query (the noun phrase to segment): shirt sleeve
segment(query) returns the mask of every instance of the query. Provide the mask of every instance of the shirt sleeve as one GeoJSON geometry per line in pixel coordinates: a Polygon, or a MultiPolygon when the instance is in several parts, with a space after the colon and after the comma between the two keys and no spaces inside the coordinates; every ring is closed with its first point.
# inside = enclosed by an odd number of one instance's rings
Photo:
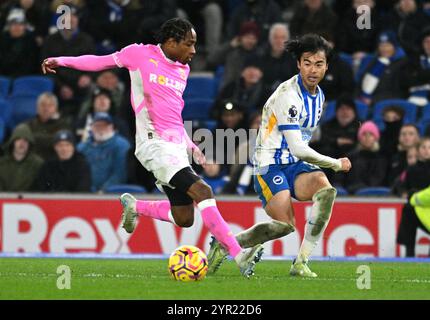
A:
{"type": "Polygon", "coordinates": [[[137,62],[141,60],[142,50],[142,45],[134,44],[132,44],[114,53],[113,56],[115,62],[118,67],[123,68],[134,70],[137,68],[137,62]]]}
{"type": "Polygon", "coordinates": [[[301,106],[295,102],[289,97],[287,91],[278,97],[274,102],[273,107],[273,111],[275,115],[277,120],[278,128],[280,131],[289,130],[300,130],[299,117],[301,110],[301,106]]]}

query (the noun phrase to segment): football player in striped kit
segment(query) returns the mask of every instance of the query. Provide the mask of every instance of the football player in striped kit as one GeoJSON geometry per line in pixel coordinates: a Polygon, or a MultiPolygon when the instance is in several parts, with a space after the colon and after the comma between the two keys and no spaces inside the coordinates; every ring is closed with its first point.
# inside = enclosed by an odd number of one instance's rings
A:
{"type": "MultiPolygon", "coordinates": [[[[299,73],[281,84],[268,99],[263,109],[262,122],[257,139],[254,157],[254,186],[266,212],[273,219],[269,222],[259,223],[235,236],[242,247],[249,247],[285,236],[295,230],[295,220],[291,197],[301,201],[313,201],[311,213],[305,226],[304,237],[297,257],[293,262],[290,271],[291,275],[306,277],[317,277],[316,273],[312,272],[308,265],[308,259],[321,238],[330,218],[337,190],[332,187],[326,176],[320,168],[330,168],[336,171],[350,171],[351,164],[348,158],[335,159],[321,154],[310,148],[308,144],[321,119],[324,101],[324,95],[318,84],[324,77],[331,55],[331,47],[325,39],[315,34],[307,34],[298,39],[287,42],[286,49],[296,57],[299,73]]],[[[224,248],[215,240],[211,241],[211,249],[208,256],[211,272],[216,272],[226,255],[224,248]]]]}

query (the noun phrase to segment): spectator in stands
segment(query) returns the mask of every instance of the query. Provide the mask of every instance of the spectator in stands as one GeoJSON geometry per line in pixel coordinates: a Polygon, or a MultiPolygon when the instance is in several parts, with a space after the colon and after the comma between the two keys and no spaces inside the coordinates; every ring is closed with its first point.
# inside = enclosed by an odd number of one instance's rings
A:
{"type": "Polygon", "coordinates": [[[116,115],[120,114],[122,110],[121,106],[122,100],[124,96],[125,91],[125,87],[124,83],[120,80],[117,73],[113,70],[105,70],[97,75],[95,83],[93,84],[87,99],[84,100],[79,111],[78,118],[84,117],[90,110],[92,106],[93,99],[93,95],[95,91],[101,89],[109,91],[111,98],[112,105],[111,109],[111,113],[116,115]]]}
{"type": "Polygon", "coordinates": [[[273,0],[245,0],[244,2],[236,7],[232,13],[227,25],[227,35],[228,39],[233,39],[239,32],[243,23],[249,21],[255,21],[261,33],[261,43],[267,43],[269,30],[271,25],[277,22],[282,22],[281,10],[278,4],[273,0]]]}
{"type": "Polygon", "coordinates": [[[336,102],[336,108],[335,118],[321,125],[321,139],[318,148],[322,154],[325,154],[331,157],[338,158],[344,157],[355,149],[357,142],[357,135],[360,124],[357,115],[356,105],[352,97],[347,95],[343,95],[336,102]]]}
{"type": "Polygon", "coordinates": [[[205,52],[210,53],[216,50],[221,42],[223,26],[223,13],[220,4],[224,0],[196,0],[192,1],[186,0],[178,0],[178,10],[179,16],[194,22],[198,34],[198,38],[203,38],[205,46],[205,52]],[[199,37],[200,30],[204,30],[203,37],[199,37]]]}
{"type": "Polygon", "coordinates": [[[430,19],[426,15],[418,4],[416,0],[398,0],[395,7],[382,21],[383,25],[386,30],[392,30],[398,37],[400,44],[408,54],[416,54],[420,47],[420,36],[422,29],[426,26],[430,26],[430,19]]]}
{"type": "MultiPolygon", "coordinates": [[[[408,199],[416,192],[426,188],[430,185],[430,138],[424,138],[419,142],[418,160],[416,164],[408,168],[406,172],[406,177],[403,185],[408,199]]],[[[415,256],[415,251],[416,231],[418,226],[421,226],[417,218],[413,207],[408,202],[403,209],[401,222],[399,226],[399,230],[397,240],[398,243],[406,246],[406,256],[411,257],[415,256]]]]}
{"type": "Polygon", "coordinates": [[[379,145],[380,133],[376,124],[371,121],[366,121],[360,128],[358,132],[358,140],[359,144],[357,150],[353,151],[348,157],[351,161],[352,165],[352,169],[348,174],[344,174],[342,186],[352,194],[359,190],[360,188],[369,187],[383,186],[385,183],[387,163],[383,156],[379,151],[379,145]]]}
{"type": "Polygon", "coordinates": [[[254,153],[256,139],[261,123],[262,118],[260,112],[256,112],[251,115],[249,123],[249,137],[248,141],[241,143],[238,147],[236,151],[234,164],[231,165],[230,169],[228,182],[223,189],[223,193],[232,194],[238,194],[242,195],[247,194],[255,194],[253,183],[253,170],[251,158],[254,153]]]}
{"type": "Polygon", "coordinates": [[[91,130],[91,125],[93,121],[94,115],[99,112],[109,113],[112,117],[115,129],[117,130],[119,134],[125,137],[129,140],[131,140],[130,131],[127,125],[123,119],[114,115],[112,111],[112,99],[110,91],[105,89],[100,88],[96,88],[93,93],[92,102],[92,106],[89,112],[85,116],[78,119],[75,125],[76,129],[76,134],[81,142],[85,141],[89,138],[91,130]]]}
{"type": "Polygon", "coordinates": [[[366,67],[358,82],[360,91],[359,96],[363,102],[370,105],[384,99],[405,98],[408,94],[402,88],[400,83],[402,76],[401,71],[407,61],[403,49],[399,46],[395,35],[391,32],[384,32],[379,35],[377,53],[366,67]]]}
{"type": "Polygon", "coordinates": [[[224,65],[223,77],[219,87],[222,88],[227,84],[237,79],[239,76],[243,66],[243,62],[250,56],[255,56],[258,42],[260,34],[260,30],[255,22],[246,22],[241,25],[240,31],[237,36],[230,41],[221,46],[207,57],[208,66],[212,68],[222,65],[224,65]]]}
{"type": "MultiPolygon", "coordinates": [[[[344,14],[339,15],[340,19],[336,29],[336,39],[335,37],[337,51],[351,54],[355,65],[357,66],[365,55],[374,52],[376,49],[377,39],[380,29],[379,19],[377,17],[377,12],[375,9],[375,0],[354,0],[351,2],[351,6],[344,14]],[[357,26],[357,22],[360,14],[357,13],[357,8],[362,5],[366,5],[371,9],[369,23],[370,21],[370,28],[358,29],[357,26]]],[[[342,3],[345,5],[346,1],[336,1],[342,3]]]]}
{"type": "Polygon", "coordinates": [[[214,118],[218,118],[220,114],[224,109],[226,100],[234,100],[242,107],[246,118],[252,113],[257,110],[261,110],[264,104],[264,89],[262,80],[263,76],[261,59],[255,56],[253,57],[249,57],[244,63],[240,78],[230,82],[225,86],[219,94],[215,102],[212,114],[214,118]]]}
{"type": "Polygon", "coordinates": [[[293,76],[297,73],[297,63],[290,53],[286,52],[285,48],[285,44],[290,38],[289,31],[287,25],[282,23],[276,23],[271,26],[269,33],[269,43],[262,54],[262,70],[264,70],[263,78],[264,94],[266,100],[280,84],[293,76]]]}
{"type": "MultiPolygon", "coordinates": [[[[83,26],[85,31],[89,33],[93,37],[96,44],[96,51],[98,55],[110,54],[118,49],[135,42],[139,42],[138,24],[140,20],[138,10],[140,6],[138,1],[122,0],[101,0],[99,1],[88,1],[86,6],[90,17],[83,26]]],[[[156,5],[165,3],[167,1],[146,1],[156,5]]]]}
{"type": "Polygon", "coordinates": [[[155,35],[163,23],[167,20],[173,18],[177,15],[177,5],[175,0],[159,0],[155,1],[139,0],[140,8],[137,12],[139,22],[138,23],[138,30],[139,42],[150,44],[148,43],[156,44],[155,35]]]}
{"type": "Polygon", "coordinates": [[[210,185],[215,195],[216,194],[220,194],[228,180],[228,175],[227,177],[224,171],[222,165],[217,163],[213,160],[207,159],[206,165],[205,165],[201,174],[202,179],[209,185],[210,185]]]}
{"type": "Polygon", "coordinates": [[[334,38],[334,33],[337,20],[336,14],[332,11],[330,7],[323,2],[323,0],[304,0],[300,6],[296,8],[295,12],[290,24],[290,30],[293,37],[298,37],[308,33],[315,33],[327,38],[334,38]]]}
{"type": "Polygon", "coordinates": [[[397,195],[397,196],[406,198],[407,197],[407,193],[404,187],[408,169],[416,164],[418,160],[419,149],[419,145],[416,145],[406,151],[407,165],[407,166],[396,179],[392,187],[392,194],[397,195]]]}
{"type": "Polygon", "coordinates": [[[390,164],[393,155],[397,153],[398,149],[399,141],[399,136],[403,121],[404,115],[404,110],[398,106],[392,105],[394,106],[388,106],[384,108],[383,112],[384,129],[381,134],[381,151],[384,155],[390,164]]]}
{"type": "Polygon", "coordinates": [[[48,31],[49,21],[49,8],[46,1],[34,0],[14,0],[5,5],[3,9],[0,13],[0,30],[2,30],[6,23],[4,19],[14,12],[22,11],[25,17],[26,24],[30,32],[34,33],[38,45],[41,45],[48,31]]]}
{"type": "MultiPolygon", "coordinates": [[[[48,57],[57,56],[76,56],[95,53],[95,46],[92,37],[84,32],[80,31],[79,24],[79,13],[76,7],[71,7],[71,28],[58,30],[58,32],[47,37],[42,48],[41,59],[42,60],[48,57]]],[[[67,103],[74,105],[81,102],[80,98],[86,91],[88,83],[90,79],[88,75],[80,71],[69,69],[61,68],[57,70],[55,78],[57,88],[60,100],[67,103]],[[84,93],[82,91],[81,87],[84,83],[83,89],[84,93]]]]}
{"type": "Polygon", "coordinates": [[[84,156],[75,150],[74,138],[72,132],[66,130],[62,130],[56,133],[53,146],[56,153],[56,158],[48,161],[44,163],[35,182],[34,189],[35,191],[46,192],[91,192],[91,175],[90,168],[84,156]]]}
{"type": "Polygon", "coordinates": [[[334,49],[332,52],[332,56],[330,60],[329,66],[324,78],[319,85],[323,91],[325,96],[326,101],[336,100],[338,98],[343,95],[351,95],[355,88],[354,76],[351,64],[350,65],[342,59],[336,49],[333,41],[329,38],[325,39],[328,41],[334,49]]]}
{"type": "Polygon", "coordinates": [[[399,137],[399,144],[397,148],[397,152],[392,156],[390,160],[390,164],[388,172],[388,185],[391,186],[393,185],[395,181],[406,168],[407,166],[407,151],[411,148],[415,148],[420,140],[419,130],[415,125],[411,124],[406,124],[401,127],[399,137]]]}
{"type": "Polygon", "coordinates": [[[112,118],[108,113],[96,113],[93,119],[92,128],[92,135],[89,140],[78,145],[77,150],[83,154],[90,165],[92,180],[92,191],[96,192],[100,192],[112,185],[125,183],[127,178],[127,154],[130,148],[130,144],[126,139],[115,132],[112,118]]]}
{"type": "Polygon", "coordinates": [[[56,132],[63,129],[70,129],[70,123],[65,118],[61,117],[58,108],[58,99],[53,93],[43,93],[38,97],[37,104],[37,113],[36,117],[26,122],[32,132],[35,141],[34,148],[35,153],[37,154],[45,160],[47,160],[55,157],[55,153],[52,147],[53,143],[52,143],[56,132]]]}
{"type": "Polygon", "coordinates": [[[226,136],[232,132],[228,133],[227,129],[231,129],[235,132],[240,129],[247,129],[247,121],[245,116],[244,107],[235,101],[231,100],[225,100],[220,102],[219,108],[221,109],[217,127],[213,133],[214,141],[214,149],[215,154],[211,155],[217,162],[221,162],[226,165],[222,168],[227,170],[230,164],[234,163],[234,155],[239,144],[239,139],[234,139],[234,151],[232,152],[228,145],[232,140],[226,136]],[[225,132],[225,136],[220,136],[215,132],[216,129],[221,129],[225,130],[220,132],[225,132]]]}
{"type": "Polygon", "coordinates": [[[402,72],[403,82],[409,94],[409,101],[421,107],[427,105],[430,101],[430,27],[423,30],[421,40],[421,50],[418,54],[410,55],[407,64],[402,72]]]}
{"type": "Polygon", "coordinates": [[[15,128],[6,146],[5,155],[0,158],[0,191],[18,192],[25,191],[30,191],[33,183],[43,163],[43,160],[33,152],[34,141],[33,136],[27,125],[21,124],[15,128]]]}
{"type": "Polygon", "coordinates": [[[19,10],[12,10],[7,19],[6,30],[0,34],[0,74],[4,76],[13,77],[17,77],[25,75],[34,74],[38,72],[39,58],[39,49],[37,45],[33,34],[27,29],[26,25],[27,23],[24,12],[19,10]]]}

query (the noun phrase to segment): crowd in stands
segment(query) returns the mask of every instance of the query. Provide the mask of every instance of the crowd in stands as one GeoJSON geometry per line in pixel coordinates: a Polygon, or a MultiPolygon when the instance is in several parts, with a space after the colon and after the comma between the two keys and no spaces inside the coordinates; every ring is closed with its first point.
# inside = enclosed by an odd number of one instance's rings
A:
{"type": "MultiPolygon", "coordinates": [[[[19,79],[29,76],[41,76],[40,63],[47,57],[110,54],[132,43],[155,43],[154,35],[164,21],[175,16],[186,17],[195,25],[198,37],[197,55],[191,64],[191,72],[187,92],[191,92],[193,74],[200,73],[214,81],[212,93],[200,92],[201,96],[184,95],[185,110],[197,100],[204,101],[209,115],[195,128],[224,129],[258,129],[261,121],[261,111],[266,100],[279,84],[297,73],[297,62],[285,49],[286,40],[311,32],[320,34],[330,42],[335,52],[321,86],[326,96],[326,109],[318,132],[314,135],[311,146],[321,153],[337,158],[347,156],[352,160],[352,171],[347,174],[327,172],[330,182],[348,195],[368,187],[385,187],[391,195],[406,196],[430,184],[430,22],[430,0],[377,1],[373,0],[151,0],[7,0],[0,3],[0,79],[9,85],[8,89],[0,91],[0,128],[3,146],[0,161],[0,191],[109,192],[110,187],[123,184],[137,185],[148,192],[158,193],[154,177],[144,169],[134,156],[134,118],[130,102],[129,76],[126,69],[116,69],[95,73],[87,73],[60,67],[55,75],[43,76],[53,83],[52,88],[38,92],[15,89],[19,79]],[[358,29],[356,8],[366,4],[370,9],[370,28],[358,29]],[[61,12],[56,9],[67,4],[71,13],[70,28],[61,28],[61,12]],[[17,112],[19,105],[25,111],[17,112]]],[[[216,163],[216,154],[207,155],[209,165],[204,169],[195,165],[196,169],[213,188],[214,193],[253,194],[251,159],[240,163],[234,160],[253,149],[255,142],[250,136],[249,140],[237,145],[234,154],[225,153],[224,164],[216,163]]],[[[214,140],[216,147],[226,145],[214,140]]]]}

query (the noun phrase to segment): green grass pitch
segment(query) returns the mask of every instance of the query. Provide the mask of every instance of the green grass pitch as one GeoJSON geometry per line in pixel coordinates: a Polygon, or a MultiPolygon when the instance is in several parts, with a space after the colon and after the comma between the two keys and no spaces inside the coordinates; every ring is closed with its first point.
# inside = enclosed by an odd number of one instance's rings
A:
{"type": "Polygon", "coordinates": [[[110,260],[80,259],[56,259],[0,258],[0,299],[135,299],[152,300],[161,299],[165,300],[186,299],[245,299],[249,300],[276,299],[430,299],[430,268],[428,263],[334,262],[311,262],[310,267],[320,275],[315,279],[294,278],[288,275],[290,261],[263,261],[256,266],[256,277],[249,280],[242,278],[233,262],[227,261],[216,275],[206,277],[202,282],[182,283],[170,279],[167,269],[167,260],[110,260]],[[357,289],[357,267],[364,264],[369,265],[371,273],[371,288],[367,290],[357,289]],[[57,267],[65,264],[71,268],[71,289],[57,289],[57,267]]]}

